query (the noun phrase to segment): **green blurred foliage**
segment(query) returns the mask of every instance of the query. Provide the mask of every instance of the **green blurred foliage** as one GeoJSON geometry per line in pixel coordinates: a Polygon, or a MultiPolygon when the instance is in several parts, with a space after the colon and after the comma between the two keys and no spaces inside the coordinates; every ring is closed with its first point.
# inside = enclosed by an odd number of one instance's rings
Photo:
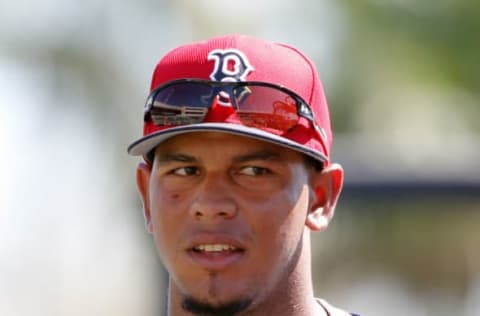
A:
{"type": "Polygon", "coordinates": [[[361,0],[339,2],[348,18],[349,27],[342,51],[342,72],[338,78],[338,83],[333,85],[335,90],[331,97],[330,103],[336,107],[333,113],[335,125],[338,131],[348,131],[352,129],[352,119],[359,109],[355,107],[366,94],[376,93],[371,91],[365,91],[364,81],[371,76],[376,76],[381,68],[394,72],[410,81],[417,82],[418,86],[433,85],[439,89],[448,88],[463,91],[471,96],[476,102],[450,104],[453,110],[467,112],[466,117],[471,119],[469,126],[479,132],[480,128],[476,121],[480,115],[479,99],[480,95],[480,63],[477,58],[480,54],[480,42],[477,37],[480,30],[480,2],[466,0],[456,1],[452,0],[432,1],[394,1],[361,0]]]}

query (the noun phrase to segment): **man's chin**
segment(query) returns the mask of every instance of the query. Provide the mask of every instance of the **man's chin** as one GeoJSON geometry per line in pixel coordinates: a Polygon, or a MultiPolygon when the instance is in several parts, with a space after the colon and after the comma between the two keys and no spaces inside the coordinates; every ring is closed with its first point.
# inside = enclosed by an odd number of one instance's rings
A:
{"type": "Polygon", "coordinates": [[[192,297],[184,297],[182,304],[182,308],[186,311],[194,315],[203,316],[232,316],[237,315],[246,310],[250,305],[252,301],[250,298],[240,299],[236,300],[232,300],[224,303],[212,303],[207,300],[203,299],[196,299],[192,297]]]}

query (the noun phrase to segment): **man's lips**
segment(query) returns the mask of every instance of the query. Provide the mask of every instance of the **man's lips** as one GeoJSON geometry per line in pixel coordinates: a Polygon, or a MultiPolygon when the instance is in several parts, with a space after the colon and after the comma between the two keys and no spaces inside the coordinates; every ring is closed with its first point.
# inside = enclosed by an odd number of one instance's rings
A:
{"type": "Polygon", "coordinates": [[[188,250],[194,250],[211,252],[212,251],[223,251],[227,250],[238,251],[242,251],[246,250],[245,242],[243,242],[241,238],[224,233],[210,232],[198,232],[188,237],[188,241],[185,248],[188,250]]]}
{"type": "Polygon", "coordinates": [[[235,251],[239,250],[235,247],[231,245],[227,244],[201,244],[194,247],[193,250],[199,252],[216,252],[231,251],[235,251]]]}
{"type": "Polygon", "coordinates": [[[222,270],[238,263],[244,256],[246,252],[246,249],[243,243],[236,238],[232,238],[231,236],[220,234],[212,234],[210,233],[194,236],[191,240],[186,250],[187,254],[193,263],[207,270],[222,270]]]}

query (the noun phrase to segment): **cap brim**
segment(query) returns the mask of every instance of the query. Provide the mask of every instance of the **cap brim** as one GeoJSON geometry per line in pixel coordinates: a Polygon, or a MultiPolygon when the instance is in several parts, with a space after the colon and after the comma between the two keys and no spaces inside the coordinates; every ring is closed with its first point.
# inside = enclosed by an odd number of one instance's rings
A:
{"type": "Polygon", "coordinates": [[[265,141],[285,147],[302,153],[323,162],[327,160],[326,156],[322,153],[280,136],[254,128],[244,126],[230,123],[201,123],[174,127],[156,132],[143,137],[137,140],[130,145],[127,150],[130,155],[139,156],[145,155],[161,143],[168,139],[178,135],[194,132],[219,132],[243,136],[265,141]]]}

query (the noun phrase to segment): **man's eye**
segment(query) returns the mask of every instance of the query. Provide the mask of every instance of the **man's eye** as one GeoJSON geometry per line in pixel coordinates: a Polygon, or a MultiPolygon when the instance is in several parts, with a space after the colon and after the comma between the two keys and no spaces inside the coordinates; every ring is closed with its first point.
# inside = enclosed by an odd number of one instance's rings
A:
{"type": "Polygon", "coordinates": [[[199,169],[196,167],[183,167],[175,169],[172,172],[172,174],[183,176],[188,176],[195,175],[199,173],[199,169]]]}
{"type": "Polygon", "coordinates": [[[240,170],[240,173],[246,175],[252,176],[256,176],[270,174],[271,172],[269,169],[261,167],[249,166],[251,167],[245,167],[240,170]]]}

